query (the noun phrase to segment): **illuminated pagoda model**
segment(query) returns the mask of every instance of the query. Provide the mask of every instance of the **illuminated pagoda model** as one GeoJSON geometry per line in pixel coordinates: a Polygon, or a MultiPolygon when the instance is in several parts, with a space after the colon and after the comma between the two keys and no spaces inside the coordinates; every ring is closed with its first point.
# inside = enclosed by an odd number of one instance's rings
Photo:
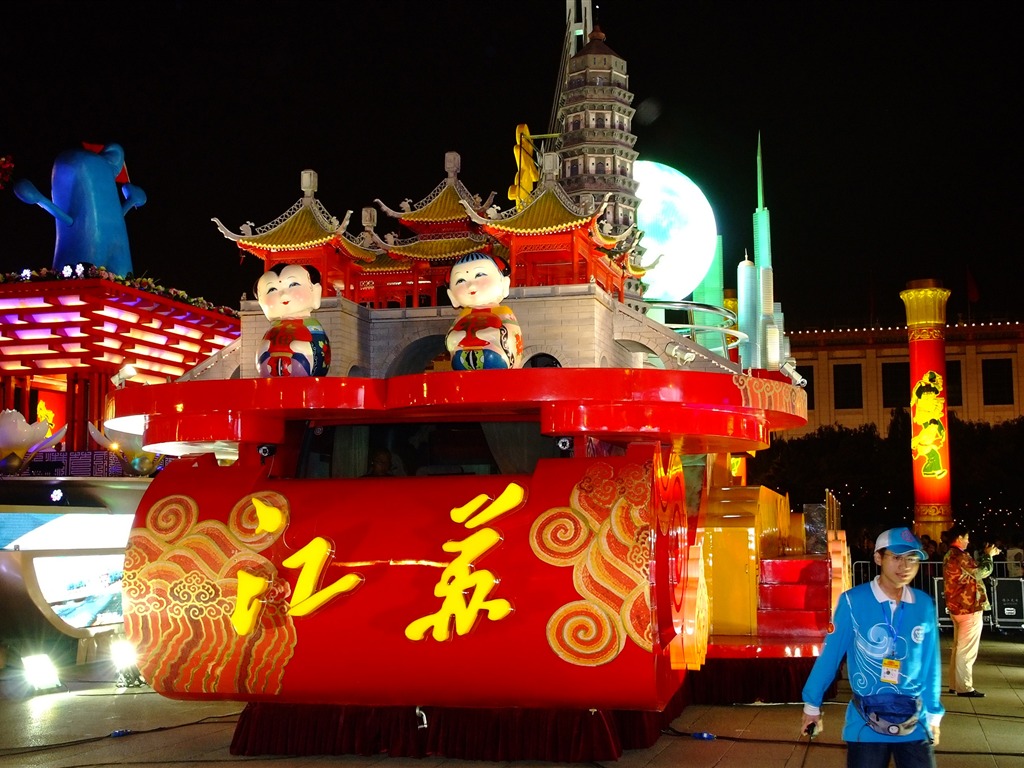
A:
{"type": "Polygon", "coordinates": [[[377,199],[380,210],[412,234],[376,234],[376,211],[362,210],[363,231],[354,237],[344,231],[350,214],[340,223],[315,198],[317,175],[313,170],[302,171],[303,198],[270,223],[235,233],[215,218],[220,233],[266,263],[304,263],[314,265],[324,277],[325,296],[338,295],[368,307],[421,307],[445,304],[449,265],[462,256],[482,249],[507,263],[513,287],[594,283],[638,309],[643,270],[631,264],[638,237],[635,225],[637,184],[632,177],[632,163],[636,159],[626,62],[606,45],[604,33],[592,28],[585,2],[584,20],[566,44],[587,33],[591,41],[568,59],[556,124],[563,129],[550,135],[559,151],[537,157],[538,147],[522,126],[516,131],[522,181],[509,192],[516,206],[502,213],[492,193],[485,200],[467,189],[458,178],[462,160],[455,152],[445,154],[446,177],[421,202],[403,201],[397,210],[377,199]],[[533,195],[535,181],[540,181],[540,195],[533,195]]]}
{"type": "MultiPolygon", "coordinates": [[[[363,231],[356,236],[323,226],[324,221],[337,222],[314,196],[315,187],[304,187],[305,197],[276,219],[250,233],[233,233],[215,219],[220,231],[243,251],[260,257],[268,267],[276,263],[311,264],[325,276],[325,295],[336,295],[370,308],[429,307],[447,303],[446,292],[450,267],[460,257],[479,251],[492,254],[507,265],[513,286],[546,286],[594,283],[622,299],[628,278],[643,274],[629,267],[627,253],[615,251],[622,238],[602,233],[597,225],[602,213],[591,204],[583,210],[562,191],[553,171],[554,154],[546,157],[548,169],[527,205],[500,213],[491,203],[493,195],[484,203],[458,180],[461,158],[455,151],[445,154],[446,178],[415,206],[408,199],[397,211],[378,199],[380,210],[411,233],[403,237],[388,232],[383,238],[376,233],[377,213],[372,207],[362,210],[363,231]]],[[[303,183],[318,176],[312,170],[302,172],[303,183]]]]}
{"type": "Polygon", "coordinates": [[[342,296],[356,303],[377,308],[391,306],[435,306],[437,290],[447,289],[447,270],[454,259],[485,247],[485,238],[472,231],[462,201],[480,205],[479,198],[472,198],[459,179],[460,157],[452,151],[445,156],[446,178],[414,209],[406,200],[403,210],[397,212],[380,203],[384,210],[413,233],[401,240],[390,232],[383,239],[376,234],[377,217],[375,209],[367,208],[360,213],[364,230],[354,237],[345,230],[351,215],[348,211],[341,222],[330,214],[316,198],[317,174],[311,170],[302,171],[303,197],[273,221],[254,230],[249,226],[239,233],[232,232],[218,220],[214,220],[221,232],[244,252],[252,254],[263,260],[268,268],[275,263],[308,264],[317,268],[323,279],[325,297],[342,296]]]}
{"type": "Polygon", "coordinates": [[[637,138],[632,132],[632,119],[635,111],[631,106],[633,96],[628,87],[627,63],[607,45],[605,34],[598,28],[585,27],[589,41],[568,60],[564,86],[561,92],[552,132],[559,131],[555,143],[559,155],[561,184],[572,199],[581,204],[585,198],[608,202],[603,217],[611,232],[622,233],[635,223],[638,203],[637,185],[632,172],[638,153],[633,148],[637,138]]]}

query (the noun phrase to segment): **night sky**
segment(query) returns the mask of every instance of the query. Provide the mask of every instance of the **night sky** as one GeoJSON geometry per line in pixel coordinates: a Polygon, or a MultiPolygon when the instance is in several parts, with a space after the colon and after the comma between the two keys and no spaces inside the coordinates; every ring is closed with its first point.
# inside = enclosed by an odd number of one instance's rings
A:
{"type": "MultiPolygon", "coordinates": [[[[4,8],[0,29],[0,153],[15,160],[14,178],[27,178],[48,195],[53,158],[83,141],[122,144],[131,180],[146,191],[149,202],[126,217],[135,273],[233,308],[249,292],[262,266],[220,235],[210,219],[216,216],[236,232],[245,221],[266,224],[300,198],[300,171],[317,170],[321,203],[339,219],[352,208],[351,233],[359,230],[359,211],[378,197],[396,209],[404,198],[423,199],[444,177],[444,152],[461,153],[463,183],[483,197],[496,190],[500,206],[516,171],[512,151],[517,123],[547,132],[565,23],[560,0],[479,3],[424,2],[217,2],[189,3],[17,2],[4,8]]],[[[899,293],[911,279],[936,278],[951,290],[948,319],[1024,319],[1015,299],[1020,278],[1022,193],[1019,43],[1010,5],[922,2],[669,2],[604,0],[596,12],[609,46],[628,61],[640,158],[674,165],[700,185],[714,209],[725,246],[726,286],[735,286],[735,265],[753,245],[751,216],[756,206],[756,145],[762,134],[766,205],[771,212],[776,299],[782,302],[788,329],[906,322],[899,293]],[[977,287],[977,302],[968,302],[968,270],[977,287]]],[[[0,191],[0,272],[51,265],[54,219],[0,191]]],[[[379,235],[396,228],[380,213],[379,235]]]]}

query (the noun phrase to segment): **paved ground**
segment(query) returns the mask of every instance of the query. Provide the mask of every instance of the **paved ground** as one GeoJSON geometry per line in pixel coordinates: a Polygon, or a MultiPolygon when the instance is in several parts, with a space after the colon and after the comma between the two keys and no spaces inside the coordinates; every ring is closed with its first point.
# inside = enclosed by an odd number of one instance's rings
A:
{"type": "MultiPolygon", "coordinates": [[[[101,664],[65,670],[66,690],[29,697],[21,696],[19,682],[8,675],[0,680],[0,767],[92,768],[112,765],[160,768],[240,762],[257,768],[330,765],[389,768],[473,768],[477,763],[465,760],[343,756],[233,756],[228,751],[241,704],[234,702],[179,702],[164,698],[145,688],[118,689],[101,664]]],[[[848,688],[841,684],[837,702],[826,704],[827,731],[808,747],[806,739],[798,740],[800,705],[690,706],[674,721],[671,732],[667,732],[649,749],[628,751],[613,764],[617,768],[751,768],[838,768],[845,765],[845,752],[838,736],[848,688]],[[717,735],[714,741],[698,741],[685,734],[703,730],[717,735]]],[[[985,635],[975,673],[975,685],[988,695],[983,700],[944,696],[948,712],[942,726],[942,743],[938,751],[938,765],[951,768],[1024,768],[1024,632],[1007,635],[985,635]]],[[[519,762],[517,768],[535,764],[519,762]]]]}

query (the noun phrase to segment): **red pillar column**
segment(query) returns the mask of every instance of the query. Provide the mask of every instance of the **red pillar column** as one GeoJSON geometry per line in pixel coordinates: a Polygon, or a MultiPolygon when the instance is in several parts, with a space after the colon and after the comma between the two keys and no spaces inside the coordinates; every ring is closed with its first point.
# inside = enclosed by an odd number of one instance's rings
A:
{"type": "Polygon", "coordinates": [[[907,312],[911,390],[910,405],[915,508],[914,513],[915,532],[919,535],[927,534],[936,540],[952,522],[948,428],[948,413],[946,408],[945,325],[945,306],[951,292],[934,279],[908,282],[907,289],[899,293],[907,312]]]}
{"type": "Polygon", "coordinates": [[[24,417],[27,423],[32,423],[34,420],[34,415],[31,411],[30,402],[31,404],[31,393],[32,389],[30,376],[22,376],[17,378],[18,385],[20,388],[16,408],[24,417]]]}

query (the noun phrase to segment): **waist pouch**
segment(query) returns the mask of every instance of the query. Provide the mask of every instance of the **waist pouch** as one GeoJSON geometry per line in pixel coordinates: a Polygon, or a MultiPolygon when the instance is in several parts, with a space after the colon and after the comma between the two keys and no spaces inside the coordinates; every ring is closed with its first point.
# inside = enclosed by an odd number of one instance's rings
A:
{"type": "Polygon", "coordinates": [[[861,697],[854,694],[853,701],[856,708],[871,729],[880,734],[891,736],[905,736],[911,734],[916,728],[922,708],[921,698],[901,694],[883,693],[861,697]]]}

